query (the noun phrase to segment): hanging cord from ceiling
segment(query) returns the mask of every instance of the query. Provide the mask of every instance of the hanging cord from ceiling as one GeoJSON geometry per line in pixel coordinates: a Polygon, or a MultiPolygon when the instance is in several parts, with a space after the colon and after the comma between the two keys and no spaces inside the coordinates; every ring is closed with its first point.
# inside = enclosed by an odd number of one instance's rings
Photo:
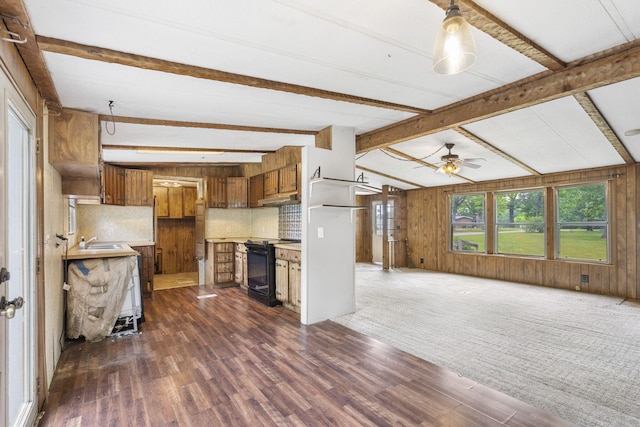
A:
{"type": "Polygon", "coordinates": [[[109,130],[109,122],[108,120],[105,124],[105,129],[108,135],[114,135],[116,131],[115,119],[114,118],[113,111],[114,101],[110,99],[108,106],[110,111],[112,127],[112,131],[109,130]]]}
{"type": "Polygon", "coordinates": [[[446,146],[444,144],[437,149],[433,152],[424,157],[413,159],[408,159],[399,157],[388,152],[383,149],[379,150],[381,151],[388,156],[392,158],[397,160],[411,162],[416,162],[414,161],[419,160],[423,161],[428,158],[434,155],[440,151],[446,146]]]}

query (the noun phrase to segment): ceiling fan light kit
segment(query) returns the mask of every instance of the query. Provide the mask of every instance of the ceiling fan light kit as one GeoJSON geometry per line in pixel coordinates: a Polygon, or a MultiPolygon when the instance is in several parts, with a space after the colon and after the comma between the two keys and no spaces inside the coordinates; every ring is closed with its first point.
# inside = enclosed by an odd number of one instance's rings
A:
{"type": "Polygon", "coordinates": [[[433,67],[433,71],[438,74],[445,75],[450,75],[459,73],[470,67],[475,61],[477,57],[476,50],[476,45],[471,31],[471,27],[461,14],[458,6],[451,0],[451,6],[447,9],[445,18],[436,37],[434,48],[433,67]]]}

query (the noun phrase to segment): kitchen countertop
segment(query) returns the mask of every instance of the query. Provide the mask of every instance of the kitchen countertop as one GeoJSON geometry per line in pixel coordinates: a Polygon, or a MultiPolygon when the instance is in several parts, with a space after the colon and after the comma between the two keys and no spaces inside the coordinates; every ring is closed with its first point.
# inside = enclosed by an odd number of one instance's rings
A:
{"type": "MultiPolygon", "coordinates": [[[[99,258],[120,257],[127,256],[138,255],[138,252],[134,251],[128,244],[120,242],[102,242],[102,241],[96,244],[118,244],[122,245],[122,249],[107,249],[91,250],[91,243],[87,249],[80,249],[78,244],[70,248],[69,249],[66,258],[70,260],[99,258]]],[[[64,253],[61,257],[65,258],[64,253]]]]}
{"type": "Polygon", "coordinates": [[[284,242],[282,243],[276,243],[275,242],[274,247],[284,249],[292,250],[301,251],[301,243],[289,242],[284,242]]]}
{"type": "Polygon", "coordinates": [[[280,240],[276,238],[254,237],[229,237],[227,238],[207,238],[206,241],[210,243],[244,243],[249,240],[260,243],[266,240],[273,243],[274,247],[278,248],[294,250],[301,251],[301,243],[297,242],[280,242],[280,240]]]}

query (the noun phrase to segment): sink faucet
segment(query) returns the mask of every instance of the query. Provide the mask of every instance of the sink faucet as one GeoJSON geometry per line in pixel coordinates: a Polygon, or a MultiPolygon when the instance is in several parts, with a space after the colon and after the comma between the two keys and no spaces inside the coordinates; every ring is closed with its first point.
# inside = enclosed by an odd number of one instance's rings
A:
{"type": "Polygon", "coordinates": [[[98,239],[97,237],[93,237],[91,238],[87,241],[86,242],[85,244],[89,244],[91,242],[95,240],[99,240],[98,239]]]}

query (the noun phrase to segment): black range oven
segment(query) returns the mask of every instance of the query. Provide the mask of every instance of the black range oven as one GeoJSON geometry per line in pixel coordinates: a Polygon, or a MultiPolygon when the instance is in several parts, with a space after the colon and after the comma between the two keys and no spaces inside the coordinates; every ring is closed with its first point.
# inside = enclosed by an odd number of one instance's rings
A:
{"type": "Polygon", "coordinates": [[[275,247],[267,241],[259,242],[254,242],[250,240],[244,243],[247,248],[247,271],[248,293],[249,297],[269,306],[274,306],[281,304],[276,298],[275,285],[275,247]]]}

